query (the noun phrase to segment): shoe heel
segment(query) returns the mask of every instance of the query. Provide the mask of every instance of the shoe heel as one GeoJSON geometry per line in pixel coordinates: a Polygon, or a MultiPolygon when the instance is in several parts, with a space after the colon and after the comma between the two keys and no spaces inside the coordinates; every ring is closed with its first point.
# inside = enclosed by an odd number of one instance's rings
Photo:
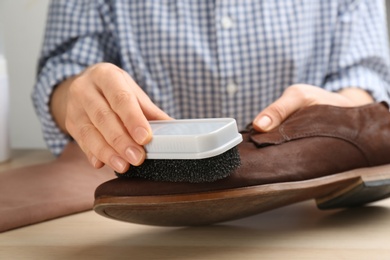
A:
{"type": "Polygon", "coordinates": [[[340,208],[357,207],[390,197],[390,169],[389,165],[367,169],[354,184],[350,185],[344,189],[336,192],[325,197],[319,198],[316,199],[317,207],[322,210],[340,208]]]}

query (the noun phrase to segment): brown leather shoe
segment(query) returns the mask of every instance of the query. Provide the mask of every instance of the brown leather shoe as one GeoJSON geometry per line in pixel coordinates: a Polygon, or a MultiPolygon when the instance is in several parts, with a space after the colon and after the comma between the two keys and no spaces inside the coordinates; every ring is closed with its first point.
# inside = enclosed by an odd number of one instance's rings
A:
{"type": "Polygon", "coordinates": [[[345,108],[322,105],[308,107],[297,112],[290,117],[278,128],[268,133],[259,133],[251,129],[243,133],[244,140],[238,147],[241,158],[242,165],[227,178],[211,183],[183,183],[155,182],[137,178],[118,178],[102,184],[96,189],[94,209],[97,213],[113,219],[145,224],[174,226],[210,224],[239,218],[255,214],[286,205],[310,199],[316,199],[319,208],[324,209],[340,207],[355,207],[390,196],[390,113],[386,104],[379,103],[355,108],[345,108]]]}

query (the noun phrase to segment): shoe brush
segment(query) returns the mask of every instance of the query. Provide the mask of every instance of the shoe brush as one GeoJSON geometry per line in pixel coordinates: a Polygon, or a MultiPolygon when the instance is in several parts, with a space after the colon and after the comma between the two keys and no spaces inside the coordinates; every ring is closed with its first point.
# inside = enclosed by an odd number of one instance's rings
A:
{"type": "Polygon", "coordinates": [[[144,146],[146,153],[146,160],[139,166],[131,166],[127,172],[123,173],[117,173],[117,177],[135,177],[144,178],[156,181],[179,182],[189,182],[193,183],[206,182],[212,182],[226,177],[240,165],[240,157],[236,146],[243,140],[241,135],[238,131],[236,121],[231,118],[211,118],[209,119],[195,119],[152,121],[149,122],[152,128],[153,136],[151,142],[144,146]]]}

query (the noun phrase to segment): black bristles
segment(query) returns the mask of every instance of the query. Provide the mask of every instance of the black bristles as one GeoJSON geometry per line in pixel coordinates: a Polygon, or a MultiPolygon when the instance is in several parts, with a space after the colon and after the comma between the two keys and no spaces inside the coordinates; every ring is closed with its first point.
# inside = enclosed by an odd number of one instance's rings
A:
{"type": "Polygon", "coordinates": [[[237,147],[235,147],[217,156],[203,159],[186,159],[182,160],[174,159],[146,159],[143,164],[139,166],[131,166],[129,170],[122,174],[117,174],[118,177],[137,177],[144,178],[155,181],[182,182],[200,183],[201,182],[212,182],[229,176],[236,168],[240,166],[240,158],[237,147]]]}

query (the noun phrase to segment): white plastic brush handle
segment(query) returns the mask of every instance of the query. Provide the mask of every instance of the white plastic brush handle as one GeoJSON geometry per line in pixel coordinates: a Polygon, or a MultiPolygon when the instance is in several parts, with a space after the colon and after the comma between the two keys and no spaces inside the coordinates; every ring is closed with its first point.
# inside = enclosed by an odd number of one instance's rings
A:
{"type": "Polygon", "coordinates": [[[162,121],[149,121],[153,132],[153,137],[151,142],[145,146],[147,154],[147,159],[202,159],[217,156],[239,144],[242,140],[242,136],[238,131],[235,119],[231,118],[213,118],[209,119],[193,119],[162,121]]]}

